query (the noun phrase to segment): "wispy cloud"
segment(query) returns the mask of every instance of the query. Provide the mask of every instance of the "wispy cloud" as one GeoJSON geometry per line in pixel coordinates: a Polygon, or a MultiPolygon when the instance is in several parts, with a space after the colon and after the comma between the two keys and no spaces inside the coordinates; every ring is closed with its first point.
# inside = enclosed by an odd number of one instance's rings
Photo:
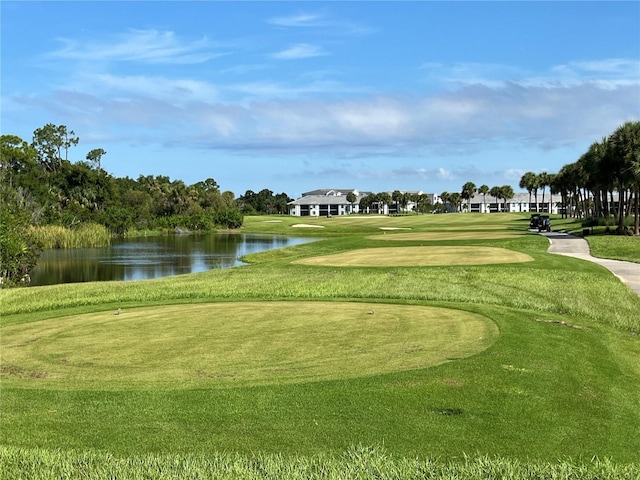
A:
{"type": "Polygon", "coordinates": [[[287,16],[281,16],[268,19],[268,23],[278,26],[285,27],[312,27],[325,26],[327,22],[325,16],[318,14],[300,13],[287,16]]]}
{"type": "Polygon", "coordinates": [[[51,53],[52,57],[86,61],[120,61],[139,62],[155,64],[198,64],[226,54],[226,52],[215,51],[214,46],[210,41],[205,38],[193,41],[186,41],[177,37],[174,32],[153,30],[130,30],[125,33],[116,35],[112,38],[104,41],[81,41],[62,38],[58,40],[64,44],[61,48],[51,53]]]}
{"type": "Polygon", "coordinates": [[[640,60],[615,58],[593,61],[578,61],[552,66],[546,70],[536,72],[517,66],[488,63],[459,62],[448,64],[437,62],[425,62],[419,68],[429,80],[442,84],[455,85],[462,87],[473,85],[482,85],[492,88],[503,88],[508,84],[519,85],[525,87],[572,87],[587,83],[595,84],[603,88],[610,88],[640,84],[640,60]]]}
{"type": "Polygon", "coordinates": [[[292,46],[284,50],[272,54],[272,57],[281,60],[291,60],[308,58],[328,55],[329,53],[324,50],[321,46],[304,43],[300,43],[292,46]]]}
{"type": "Polygon", "coordinates": [[[268,23],[277,27],[284,28],[309,29],[321,29],[326,33],[331,33],[335,35],[361,35],[373,32],[371,28],[355,22],[339,19],[320,13],[297,13],[291,15],[274,17],[267,19],[268,23]]]}

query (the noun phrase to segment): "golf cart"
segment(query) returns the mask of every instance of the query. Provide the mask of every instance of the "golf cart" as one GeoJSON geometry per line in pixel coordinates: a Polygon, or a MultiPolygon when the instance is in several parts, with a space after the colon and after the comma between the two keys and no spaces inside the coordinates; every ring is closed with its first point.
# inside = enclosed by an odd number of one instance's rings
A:
{"type": "Polygon", "coordinates": [[[551,224],[550,217],[547,215],[542,215],[539,220],[538,227],[539,232],[551,232],[551,224]]]}
{"type": "Polygon", "coordinates": [[[538,213],[534,214],[532,214],[530,218],[530,222],[529,229],[537,229],[539,228],[541,215],[538,213]]]}

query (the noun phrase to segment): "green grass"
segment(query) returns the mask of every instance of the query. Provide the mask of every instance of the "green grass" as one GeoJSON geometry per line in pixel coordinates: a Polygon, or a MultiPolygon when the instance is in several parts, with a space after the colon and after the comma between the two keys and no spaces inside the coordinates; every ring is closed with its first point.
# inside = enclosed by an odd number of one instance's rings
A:
{"type": "Polygon", "coordinates": [[[386,478],[550,478],[636,478],[639,464],[640,390],[640,299],[605,269],[589,262],[547,253],[548,240],[534,233],[499,239],[482,238],[487,231],[526,231],[529,219],[522,215],[460,215],[375,218],[360,217],[316,219],[248,217],[245,229],[326,237],[321,241],[248,256],[248,266],[148,281],[61,285],[0,291],[0,346],[2,350],[2,442],[0,467],[9,466],[10,478],[53,478],[48,472],[87,472],[86,478],[95,478],[112,468],[124,478],[193,478],[228,474],[232,478],[386,478]],[[460,238],[403,240],[397,247],[497,247],[528,255],[533,261],[518,264],[417,267],[386,266],[352,267],[298,265],[297,260],[365,249],[390,248],[390,242],[371,237],[383,226],[420,232],[464,230],[460,238]],[[443,332],[403,323],[396,333],[389,321],[363,328],[354,311],[370,322],[398,310],[438,312],[433,308],[457,311],[460,318],[485,318],[497,326],[498,338],[472,353],[449,336],[452,349],[444,363],[390,366],[388,359],[401,350],[413,360],[440,347],[423,348],[443,332]],[[236,371],[251,372],[257,359],[278,369],[271,377],[259,372],[236,381],[216,374],[226,362],[236,371]],[[97,369],[96,357],[133,367],[129,376],[97,369]],[[186,362],[171,388],[157,379],[177,362],[186,362]],[[74,378],[59,381],[42,373],[72,365],[74,378]],[[282,370],[288,361],[291,368],[310,369],[294,379],[282,370]],[[325,229],[293,228],[291,224],[314,221],[325,229]],[[258,310],[265,325],[252,324],[247,315],[258,310]],[[340,320],[330,328],[322,328],[327,312],[340,320]],[[286,306],[287,315],[269,312],[268,305],[286,306]],[[342,350],[348,360],[331,361],[342,350]],[[113,353],[103,343],[105,336],[113,343],[113,353]],[[204,357],[210,370],[196,365],[204,357]],[[327,355],[318,354],[318,345],[327,349],[327,355]],[[214,306],[222,315],[208,315],[214,306]],[[372,343],[357,343],[367,336],[372,343]]]}
{"type": "Polygon", "coordinates": [[[24,475],[13,477],[28,480],[37,478],[42,480],[76,478],[100,480],[113,477],[117,473],[117,478],[167,480],[213,479],[227,480],[231,478],[241,480],[274,479],[301,480],[357,480],[373,478],[381,480],[454,479],[478,480],[492,478],[530,480],[538,479],[553,480],[579,479],[584,480],[636,480],[640,474],[640,468],[635,465],[619,465],[607,460],[594,459],[578,465],[563,460],[552,464],[520,462],[513,459],[481,457],[464,459],[461,463],[434,459],[422,460],[392,456],[381,447],[371,448],[356,446],[337,456],[320,455],[287,457],[276,454],[255,454],[250,456],[226,452],[213,452],[207,455],[189,455],[181,454],[116,457],[102,453],[10,448],[0,447],[0,467],[10,468],[20,461],[24,475]]]}
{"type": "Polygon", "coordinates": [[[410,305],[395,305],[336,302],[232,302],[224,303],[150,307],[127,310],[118,315],[108,311],[60,318],[54,325],[47,321],[16,325],[2,329],[4,387],[69,389],[216,388],[244,385],[279,384],[361,377],[438,365],[452,358],[465,358],[488,348],[498,336],[497,326],[487,318],[459,310],[410,305]]]}
{"type": "Polygon", "coordinates": [[[597,235],[586,237],[590,247],[590,251],[592,255],[601,258],[605,258],[635,262],[640,264],[640,237],[611,235],[597,235]]]}

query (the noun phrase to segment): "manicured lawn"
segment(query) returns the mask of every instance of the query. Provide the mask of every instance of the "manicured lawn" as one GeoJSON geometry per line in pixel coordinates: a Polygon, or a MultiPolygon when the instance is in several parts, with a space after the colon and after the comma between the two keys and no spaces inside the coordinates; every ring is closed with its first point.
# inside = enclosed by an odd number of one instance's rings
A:
{"type": "Polygon", "coordinates": [[[267,479],[270,469],[312,465],[320,458],[346,473],[325,478],[358,478],[352,469],[380,467],[380,478],[397,478],[401,462],[437,460],[431,467],[466,468],[460,478],[484,478],[482,471],[527,478],[630,478],[638,472],[640,444],[640,361],[640,299],[604,269],[589,262],[548,254],[546,238],[526,232],[529,218],[512,214],[326,218],[254,217],[246,220],[246,230],[325,237],[322,241],[249,256],[245,267],[139,282],[111,282],[0,290],[0,323],[2,443],[0,468],[45,464],[49,461],[63,469],[83,458],[95,469],[118,464],[122,472],[136,464],[140,473],[164,464],[164,471],[196,471],[216,454],[225,458],[219,468],[237,465],[235,478],[251,478],[252,457],[268,463],[255,477],[267,479]],[[422,248],[496,248],[530,257],[529,262],[477,265],[406,266],[384,263],[360,267],[302,265],[298,261],[378,249],[378,258],[406,258],[422,248]],[[381,227],[454,233],[453,237],[389,242],[372,237],[381,227]],[[486,238],[487,231],[523,232],[506,238],[486,238]],[[293,228],[294,223],[315,223],[325,228],[293,228]],[[610,459],[604,465],[591,459],[610,459]]]}

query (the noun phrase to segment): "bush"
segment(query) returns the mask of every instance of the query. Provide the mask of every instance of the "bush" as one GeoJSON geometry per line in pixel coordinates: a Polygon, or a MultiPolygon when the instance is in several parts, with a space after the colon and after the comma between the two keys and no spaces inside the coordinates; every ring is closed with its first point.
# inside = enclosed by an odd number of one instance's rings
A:
{"type": "Polygon", "coordinates": [[[225,208],[217,212],[215,216],[215,223],[220,226],[233,229],[242,227],[243,222],[244,218],[242,214],[236,209],[230,208],[225,208]]]}

